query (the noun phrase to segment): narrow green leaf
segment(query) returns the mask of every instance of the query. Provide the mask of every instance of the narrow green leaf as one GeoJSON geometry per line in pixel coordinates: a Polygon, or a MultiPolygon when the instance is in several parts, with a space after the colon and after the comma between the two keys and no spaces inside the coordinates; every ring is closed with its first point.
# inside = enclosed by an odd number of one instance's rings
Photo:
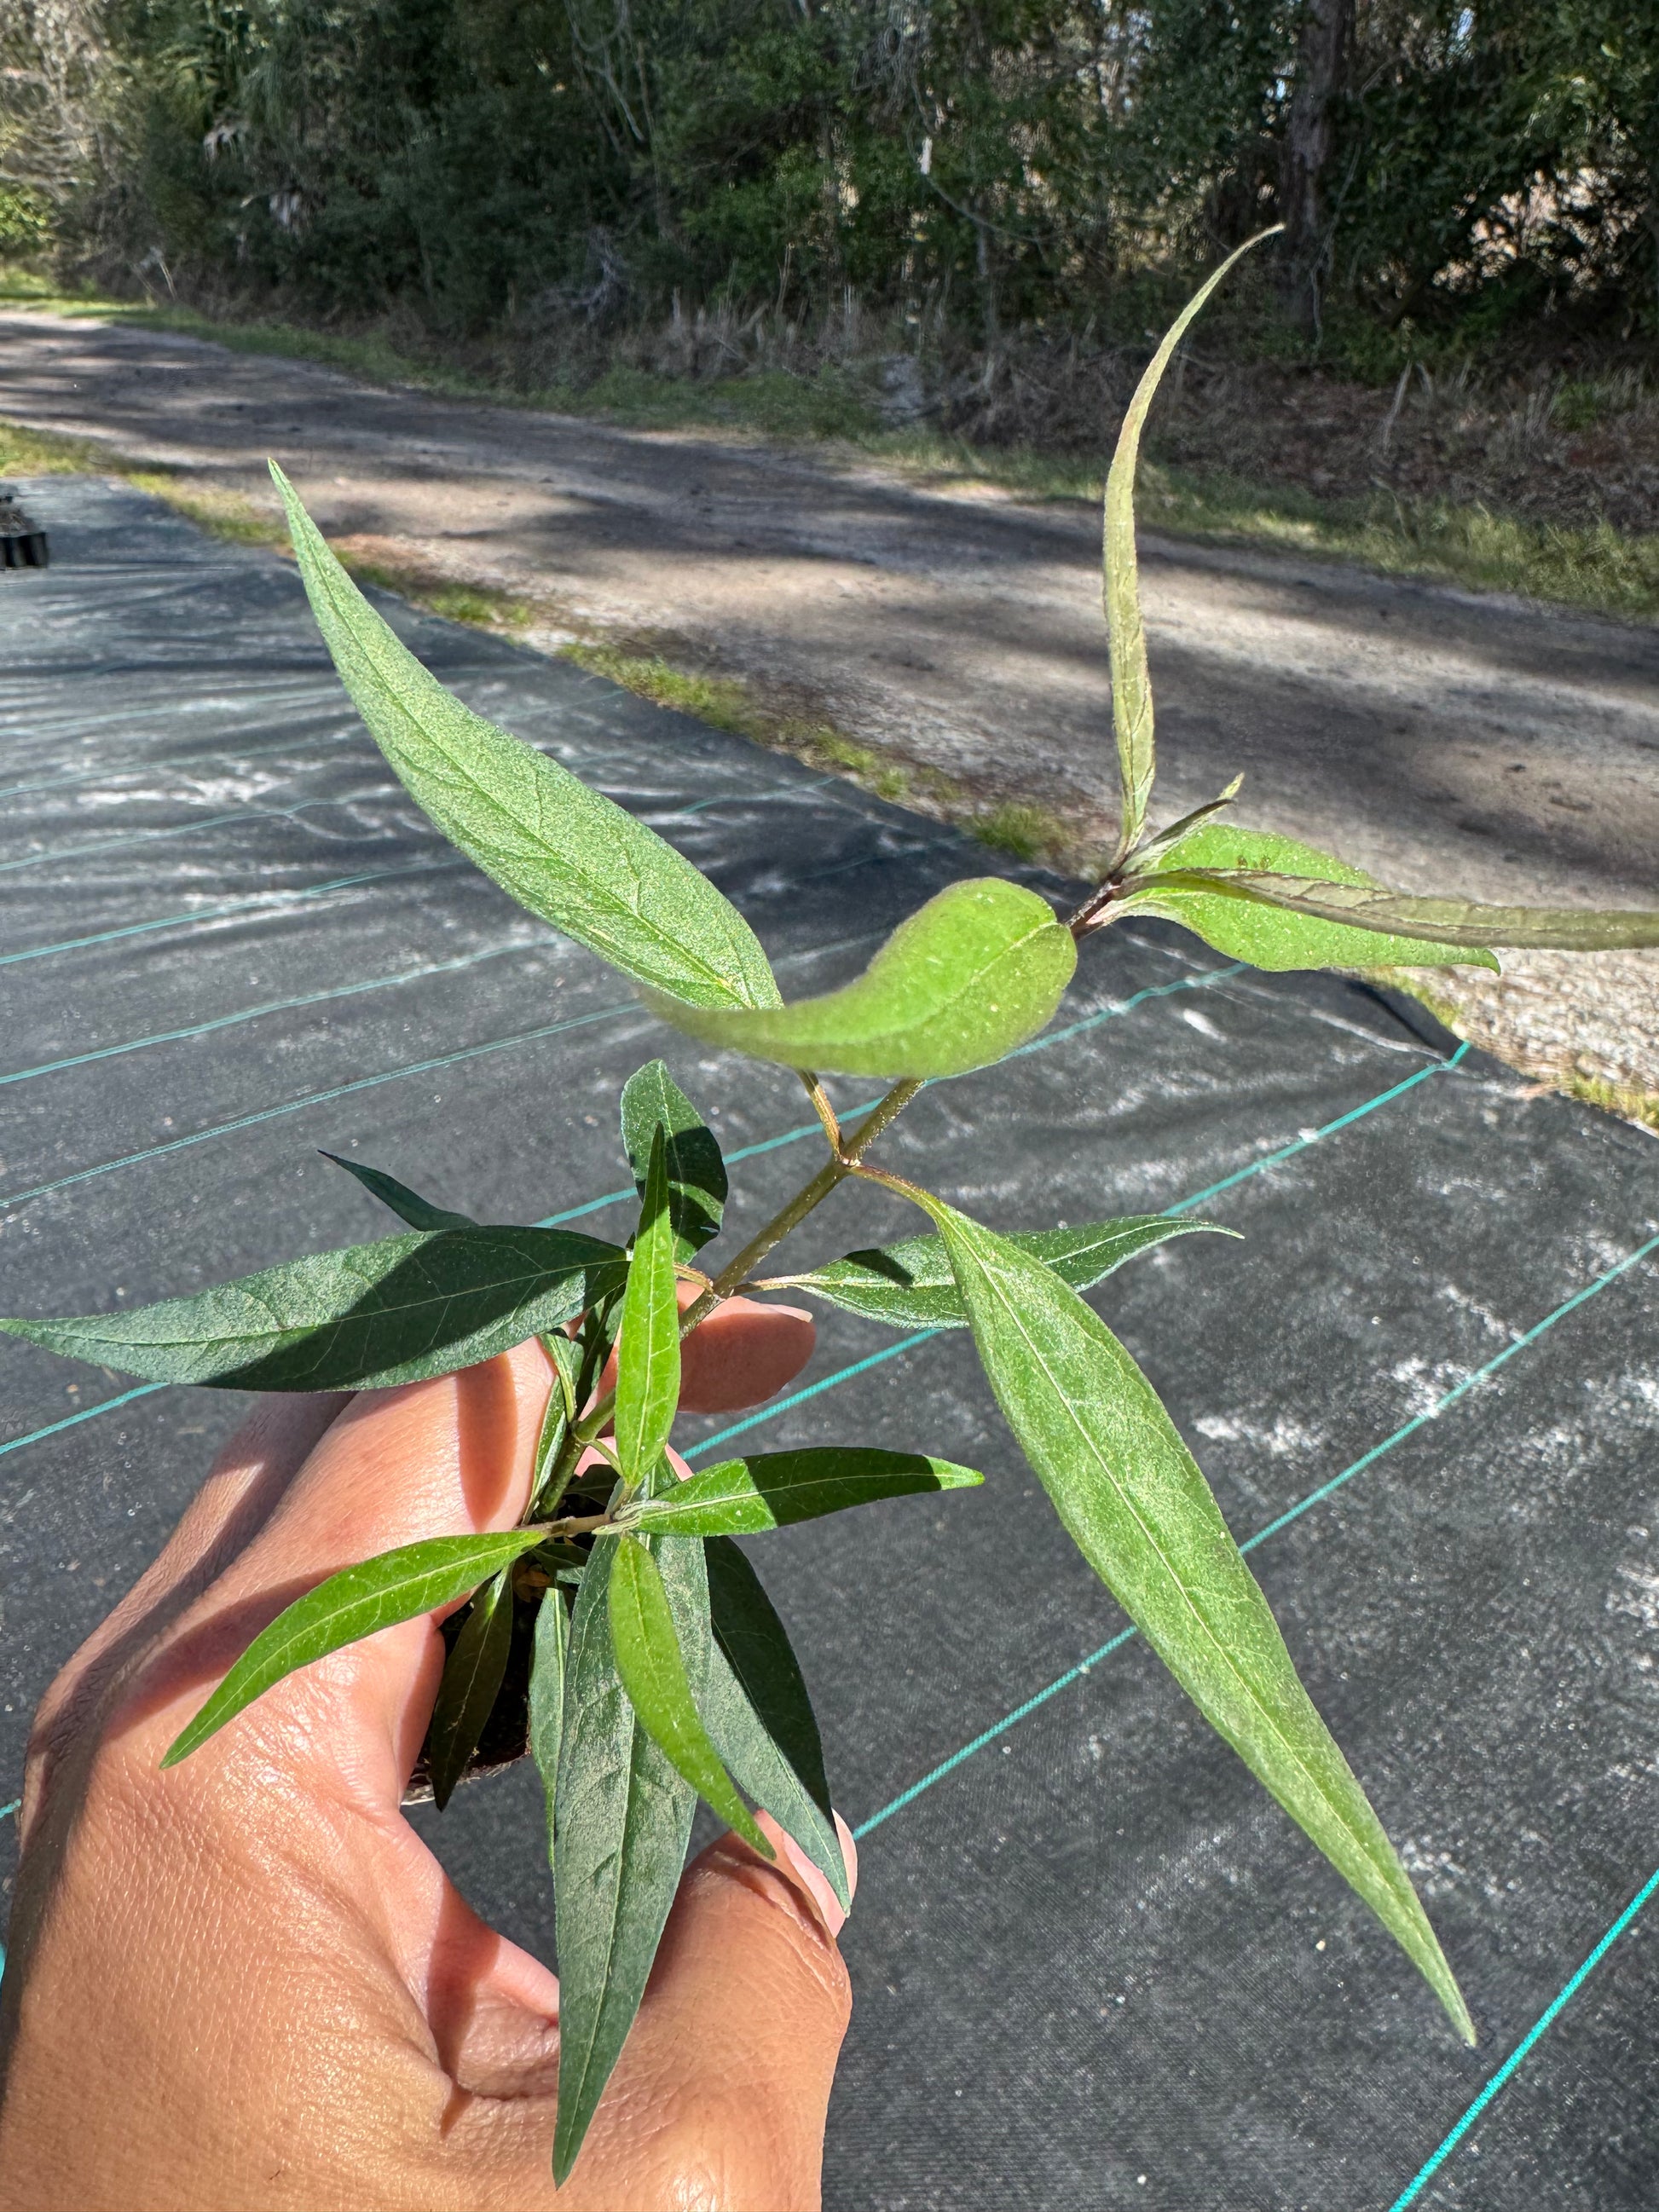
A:
{"type": "MultiPolygon", "coordinates": [[[[764,1280],[759,1289],[800,1291],[858,1315],[903,1328],[966,1327],[969,1319],[942,1241],[937,1237],[917,1237],[883,1248],[857,1251],[815,1269],[764,1280]]],[[[1014,1234],[1008,1241],[1045,1263],[1075,1290],[1091,1289],[1129,1259],[1175,1237],[1205,1231],[1235,1237],[1240,1233],[1215,1224],[1168,1215],[1125,1218],[1046,1231],[1014,1234]]]]}
{"type": "Polygon", "coordinates": [[[552,1484],[552,1472],[581,1404],[580,1377],[584,1363],[581,1347],[560,1330],[540,1334],[539,1342],[554,1371],[533,1460],[531,1519],[550,1518],[566,1483],[552,1484]]]}
{"type": "Polygon", "coordinates": [[[436,1206],[386,1172],[323,1150],[321,1156],[349,1173],[410,1227],[425,1231],[475,1226],[472,1217],[436,1206]]]}
{"type": "Polygon", "coordinates": [[[427,1760],[437,1809],[443,1810],[477,1745],[505,1676],[513,1634],[514,1605],[510,1571],[505,1568],[475,1594],[471,1607],[447,1656],[427,1737],[427,1760]]]}
{"type": "Polygon", "coordinates": [[[1222,953],[1267,970],[1469,964],[1496,969],[1499,963],[1487,949],[1455,949],[1425,938],[1376,933],[1313,911],[1290,912],[1222,880],[1270,872],[1289,878],[1317,879],[1322,891],[1337,893],[1343,885],[1376,890],[1364,872],[1294,839],[1209,821],[1162,852],[1152,873],[1131,875],[1135,887],[1113,912],[1149,912],[1181,923],[1222,953]]]}
{"type": "MultiPolygon", "coordinates": [[[[1659,946],[1659,911],[1536,908],[1486,904],[1452,897],[1409,896],[1366,885],[1333,882],[1265,869],[1209,872],[1186,871],[1174,878],[1171,889],[1267,904],[1278,915],[1354,927],[1376,945],[1378,932],[1390,945],[1410,941],[1393,933],[1410,930],[1435,948],[1440,959],[1470,955],[1493,947],[1586,951],[1659,946]]],[[[1153,880],[1162,888],[1171,878],[1162,874],[1153,880]]]]}
{"type": "Polygon", "coordinates": [[[550,1868],[554,1863],[557,1781],[569,1648],[569,1620],[563,1598],[557,1586],[548,1589],[537,1613],[528,1697],[528,1743],[543,1784],[545,1808],[547,1848],[550,1868]]]}
{"type": "Polygon", "coordinates": [[[708,1540],[704,1548],[713,1634],[758,1719],[832,1829],[831,1807],[820,1735],[804,1677],[781,1620],[768,1597],[750,1560],[736,1543],[723,1536],[708,1540]]]}
{"type": "Polygon", "coordinates": [[[729,1184],[719,1143],[659,1058],[637,1071],[624,1085],[620,1103],[623,1139],[638,1191],[643,1198],[654,1129],[660,1127],[664,1133],[670,1211],[680,1258],[688,1259],[719,1232],[729,1184]]]}
{"type": "Polygon", "coordinates": [[[106,1316],[0,1322],[0,1329],[70,1356],[159,1381],[258,1391],[380,1389],[450,1372],[485,1359],[553,1328],[622,1286],[627,1263],[618,1248],[568,1231],[510,1227],[474,1227],[413,1234],[291,1261],[198,1294],[106,1316]]]}
{"type": "Polygon", "coordinates": [[[639,1226],[629,1265],[618,1348],[615,1435],[623,1477],[629,1484],[638,1484],[660,1458],[672,1425],[680,1389],[681,1364],[674,1235],[668,1202],[665,1141],[660,1127],[653,1131],[639,1226]]]}
{"type": "Polygon", "coordinates": [[[1103,508],[1103,599],[1109,629],[1113,713],[1121,786],[1120,855],[1132,849],[1144,825],[1155,772],[1154,716],[1139,594],[1134,509],[1134,486],[1141,434],[1154,395],[1178,343],[1210,296],[1244,253],[1273,232],[1268,230],[1237,249],[1196,292],[1169,330],[1139,380],[1121,426],[1107,480],[1103,508]]]}
{"type": "MultiPolygon", "coordinates": [[[[609,1624],[608,1583],[617,1547],[597,1547],[586,1571],[572,1621],[555,1796],[555,1913],[561,1993],[561,2045],[553,2168],[556,2185],[567,2179],[635,2015],[684,1865],[696,1797],[641,1723],[617,1669],[609,1624]]],[[[707,1677],[709,1604],[701,1545],[690,1540],[653,1540],[689,1674],[695,1686],[707,1677]]]]}
{"type": "Polygon", "coordinates": [[[1075,1292],[1018,1248],[931,1197],[921,1199],[944,1237],[968,1310],[982,1364],[1004,1414],[1077,1546],[1202,1712],[1366,1902],[1429,1981],[1459,2033],[1472,2043],[1474,2031],[1455,1982],[1409,1880],[1368,1801],[1300,1682],[1275,1621],[1197,1466],[1146,1377],[1107,1328],[1075,1292]]]}
{"type": "Polygon", "coordinates": [[[348,692],[396,774],[439,830],[519,902],[639,982],[700,1006],[774,1007],[780,996],[764,952],[740,914],[694,866],[638,820],[543,754],[465,708],[413,656],[358,591],[310,520],[288,479],[273,461],[270,471],[283,500],[299,567],[317,622],[348,692]]]}
{"type": "Polygon", "coordinates": [[[1076,943],[1049,906],[1035,893],[1000,878],[988,878],[952,884],[899,926],[857,980],[836,991],[773,1011],[732,1012],[687,1006],[647,989],[647,1002],[665,1020],[711,1043],[798,1069],[892,1078],[950,1077],[992,1063],[1040,1030],[1052,1014],[1076,966],[1076,943]]]}
{"type": "Polygon", "coordinates": [[[395,1549],[330,1577],[286,1609],[256,1638],[192,1721],[182,1730],[161,1762],[165,1768],[178,1764],[276,1682],[298,1668],[387,1626],[429,1613],[470,1592],[539,1542],[543,1531],[532,1526],[498,1534],[428,1539],[395,1549]]]}
{"type": "Polygon", "coordinates": [[[708,1676],[698,1706],[718,1754],[739,1789],[779,1822],[828,1881],[844,1912],[850,1910],[851,1897],[840,1839],[833,1819],[822,1811],[760,1719],[719,1644],[710,1653],[708,1676]]]}
{"type": "Polygon", "coordinates": [[[983,1476],[945,1460],[867,1448],[817,1448],[732,1460],[692,1475],[630,1510],[629,1524],[646,1532],[702,1537],[759,1533],[884,1498],[979,1486],[983,1476]]]}
{"type": "Polygon", "coordinates": [[[612,1645],[619,1675],[639,1717],[675,1768],[727,1826],[769,1860],[775,1853],[728,1776],[699,1716],[660,1573],[647,1548],[632,1536],[618,1540],[607,1587],[612,1645]]]}

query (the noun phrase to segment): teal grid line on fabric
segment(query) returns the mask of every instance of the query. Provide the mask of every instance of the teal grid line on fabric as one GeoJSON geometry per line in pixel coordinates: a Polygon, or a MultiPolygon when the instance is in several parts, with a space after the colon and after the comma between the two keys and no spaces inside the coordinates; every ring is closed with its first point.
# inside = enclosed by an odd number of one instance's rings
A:
{"type": "MultiPolygon", "coordinates": [[[[1534,1326],[1447,1393],[1433,1407],[1406,1424],[1240,1545],[1241,1553],[1249,1553],[1332,1495],[1495,1375],[1508,1361],[1539,1340],[1547,1332],[1659,1249],[1659,1236],[1656,1236],[1559,1304],[1534,1326]]],[[[1085,1677],[1091,1668],[1138,1637],[1139,1632],[1130,1626],[1012,1710],[853,1830],[857,1841],[911,1803],[1060,1692],[1085,1677]]]]}
{"type": "MultiPolygon", "coordinates": [[[[1329,1123],[1270,1153],[1222,1180],[1165,1209],[1170,1213],[1183,1212],[1251,1177],[1287,1160],[1364,1118],[1425,1080],[1455,1069],[1470,1048],[1466,1042],[1446,1060],[1436,1061],[1329,1123]]],[[[690,1461],[817,1395],[946,1332],[928,1328],[914,1334],[782,1399],[689,1448],[683,1455],[690,1461]]]]}
{"type": "Polygon", "coordinates": [[[56,861],[99,855],[135,845],[255,820],[289,820],[304,814],[332,806],[348,807],[362,799],[386,796],[394,787],[383,784],[369,793],[301,802],[286,808],[246,806],[207,819],[125,832],[77,847],[51,849],[0,861],[0,875],[56,861]]]}
{"type": "MultiPolygon", "coordinates": [[[[1162,986],[1151,987],[1094,1015],[1020,1048],[1024,1053],[1036,1052],[1048,1044],[1066,1042],[1080,1030],[1133,1011],[1139,1005],[1187,989],[1205,988],[1238,973],[1244,963],[1234,963],[1223,969],[1202,971],[1162,986]]],[[[0,1444],[0,1456],[43,1439],[66,1428],[168,1386],[153,1382],[0,1444]]],[[[733,1152],[727,1157],[733,1164],[821,1132],[821,1124],[816,1121],[800,1125],[779,1135],[733,1152]]],[[[532,1225],[555,1226],[635,1195],[632,1185],[541,1220],[532,1225]]],[[[246,1121],[177,1140],[156,1149],[164,1152],[247,1124],[246,1121]]],[[[332,1092],[299,1101],[295,1105],[279,1108],[255,1119],[264,1119],[342,1094],[332,1092]]],[[[392,1075],[361,1079],[357,1085],[347,1088],[361,1088],[371,1083],[391,1079],[398,1073],[429,1072],[434,1066],[447,1064],[433,1062],[411,1070],[393,1071],[392,1075]]],[[[501,1048],[524,1039],[508,1039],[497,1045],[471,1048],[476,1053],[501,1048]]],[[[848,1109],[849,1115],[867,1109],[854,1107],[848,1109]]],[[[613,1012],[629,1011],[626,1007],[609,1010],[613,1012]]],[[[529,1032],[532,1038],[546,1032],[529,1032]]],[[[149,1158],[155,1154],[143,1154],[134,1158],[149,1158]]]]}
{"type": "Polygon", "coordinates": [[[132,1039],[0,1075],[0,1088],[170,1042],[193,1040],[275,1013],[301,1010],[338,1000],[464,970],[514,952],[533,952],[542,949],[542,940],[525,939],[485,948],[469,955],[241,1009],[198,1023],[132,1039]]]}
{"type": "MultiPolygon", "coordinates": [[[[0,1212],[28,1203],[107,1173],[117,1171],[313,1106],[410,1076],[428,1073],[602,1020],[644,1012],[638,1000],[629,1000],[455,1052],[386,1070],[239,1117],[76,1172],[40,1187],[0,1197],[0,1212]]],[[[840,945],[795,957],[803,959],[866,941],[879,933],[869,932],[840,945]]]]}
{"type": "Polygon", "coordinates": [[[1389,2212],[1407,2212],[1457,2146],[1514,2075],[1609,1951],[1631,1926],[1659,1888],[1659,1873],[1656,1869],[1537,2020],[1520,2044],[1489,2080],[1389,2209],[1389,2212]]]}
{"type": "Polygon", "coordinates": [[[412,862],[392,867],[364,871],[320,884],[289,890],[252,893],[212,908],[196,909],[92,933],[82,937],[0,955],[0,965],[7,965],[100,945],[138,935],[226,918],[259,907],[283,907],[365,884],[415,874],[453,872],[472,864],[458,855],[455,859],[430,862],[412,862]]]}
{"type": "Polygon", "coordinates": [[[505,1038],[494,1040],[335,1086],[270,1107],[72,1174],[41,1186],[0,1198],[0,1212],[7,1211],[115,1170],[138,1164],[234,1132],[404,1078],[433,1073],[576,1029],[623,1013],[641,1012],[636,1001],[598,1010],[505,1038]]]}

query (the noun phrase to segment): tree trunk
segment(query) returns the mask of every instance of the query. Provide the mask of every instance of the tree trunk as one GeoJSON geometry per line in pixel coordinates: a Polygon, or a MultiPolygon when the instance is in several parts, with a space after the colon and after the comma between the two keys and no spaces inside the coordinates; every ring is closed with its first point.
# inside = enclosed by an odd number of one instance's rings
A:
{"type": "Polygon", "coordinates": [[[1318,331],[1321,278],[1328,245],[1325,229],[1324,179],[1333,146],[1334,105],[1342,88],[1354,15],[1354,0],[1304,0],[1292,92],[1281,153],[1279,194],[1281,216],[1285,227],[1285,284],[1287,304],[1296,322],[1311,335],[1318,331]]]}

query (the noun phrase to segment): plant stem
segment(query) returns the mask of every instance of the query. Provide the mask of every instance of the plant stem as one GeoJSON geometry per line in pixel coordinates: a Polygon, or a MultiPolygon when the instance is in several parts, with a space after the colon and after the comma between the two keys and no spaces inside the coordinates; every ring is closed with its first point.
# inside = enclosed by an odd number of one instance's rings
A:
{"type": "Polygon", "coordinates": [[[832,1158],[765,1224],[681,1318],[681,1337],[689,1334],[715,1307],[745,1281],[765,1255],[795,1229],[837,1185],[854,1171],[866,1149],[891,1122],[923,1086],[921,1079],[904,1078],[892,1086],[850,1138],[845,1139],[832,1158]]]}
{"type": "MultiPolygon", "coordinates": [[[[747,1279],[754,1267],[846,1178],[859,1170],[863,1153],[924,1085],[921,1079],[903,1079],[894,1085],[849,1138],[842,1138],[839,1125],[817,1079],[805,1079],[828,1133],[833,1126],[839,1142],[834,1155],[781,1209],[683,1314],[680,1325],[682,1340],[747,1279]]],[[[615,1411],[615,1389],[601,1396],[581,1419],[569,1425],[550,1473],[544,1478],[537,1503],[556,1502],[566,1488],[580,1455],[605,1429],[615,1411]]]]}

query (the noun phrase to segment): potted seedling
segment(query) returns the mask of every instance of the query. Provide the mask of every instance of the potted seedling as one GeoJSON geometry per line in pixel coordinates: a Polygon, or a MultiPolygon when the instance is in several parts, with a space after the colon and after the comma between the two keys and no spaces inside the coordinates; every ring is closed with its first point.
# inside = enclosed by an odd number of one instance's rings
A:
{"type": "Polygon", "coordinates": [[[712,1276],[702,1263],[721,1226],[726,1172],[708,1125],[656,1060],[622,1090],[622,1134],[641,1202],[628,1248],[558,1227],[478,1225],[371,1168],[342,1162],[408,1224],[405,1234],[281,1265],[193,1297],[95,1317],[5,1321],[0,1327],[62,1352],[152,1379],[253,1391],[376,1389],[449,1372],[538,1338],[553,1377],[524,1524],[508,1532],[422,1540],[355,1565],[311,1589],[256,1637],[166,1754],[182,1761],[284,1674],[393,1622],[444,1611],[447,1656],[416,1778],[443,1805],[465,1771],[530,1750],[545,1784],[562,2000],[555,2178],[568,2175],[637,2009],[683,1864],[697,1797],[764,1853],[750,1805],[765,1808],[847,1899],[818,1732],[799,1665],[750,1555],[736,1540],[879,1499],[979,1483],[980,1474],[937,1457],[845,1441],[731,1459],[682,1480],[667,1458],[684,1340],[730,1296],[787,1289],[900,1328],[967,1328],[1003,1415],[1079,1549],[1203,1714],[1370,1907],[1428,1981],[1462,2038],[1474,2037],[1465,2002],[1396,1852],[1299,1680],[1275,1622],[1193,1457],[1140,1370],[1082,1295],[1132,1255],[1206,1224],[1161,1215],[1008,1233],[884,1168],[876,1146],[921,1087],[992,1066],[1050,1020],[1089,939],[1128,914],[1172,918],[1228,956],[1270,969],[1495,963],[1492,947],[1659,945],[1659,915],[1501,908],[1395,894],[1327,854],[1231,822],[1236,785],[1182,820],[1152,830],[1153,713],[1139,599],[1132,500],[1141,424],[1172,350],[1231,261],[1204,286],[1158,347],[1126,417],[1105,489],[1105,578],[1122,826],[1100,881],[1066,918],[1031,890],[994,877],[953,884],[908,917],[848,986],[790,1006],[745,920],[685,858],[611,802],[447,694],[362,599],[274,465],[310,603],[347,689],[394,770],[435,824],[515,899],[623,972],[664,1020],[705,1044],[797,1071],[824,1126],[825,1158],[798,1194],[712,1276]],[[805,1271],[767,1273],[774,1249],[849,1179],[871,1181],[923,1217],[915,1235],[805,1271]],[[821,1077],[882,1078],[891,1086],[854,1128],[841,1127],[821,1077]]]}

